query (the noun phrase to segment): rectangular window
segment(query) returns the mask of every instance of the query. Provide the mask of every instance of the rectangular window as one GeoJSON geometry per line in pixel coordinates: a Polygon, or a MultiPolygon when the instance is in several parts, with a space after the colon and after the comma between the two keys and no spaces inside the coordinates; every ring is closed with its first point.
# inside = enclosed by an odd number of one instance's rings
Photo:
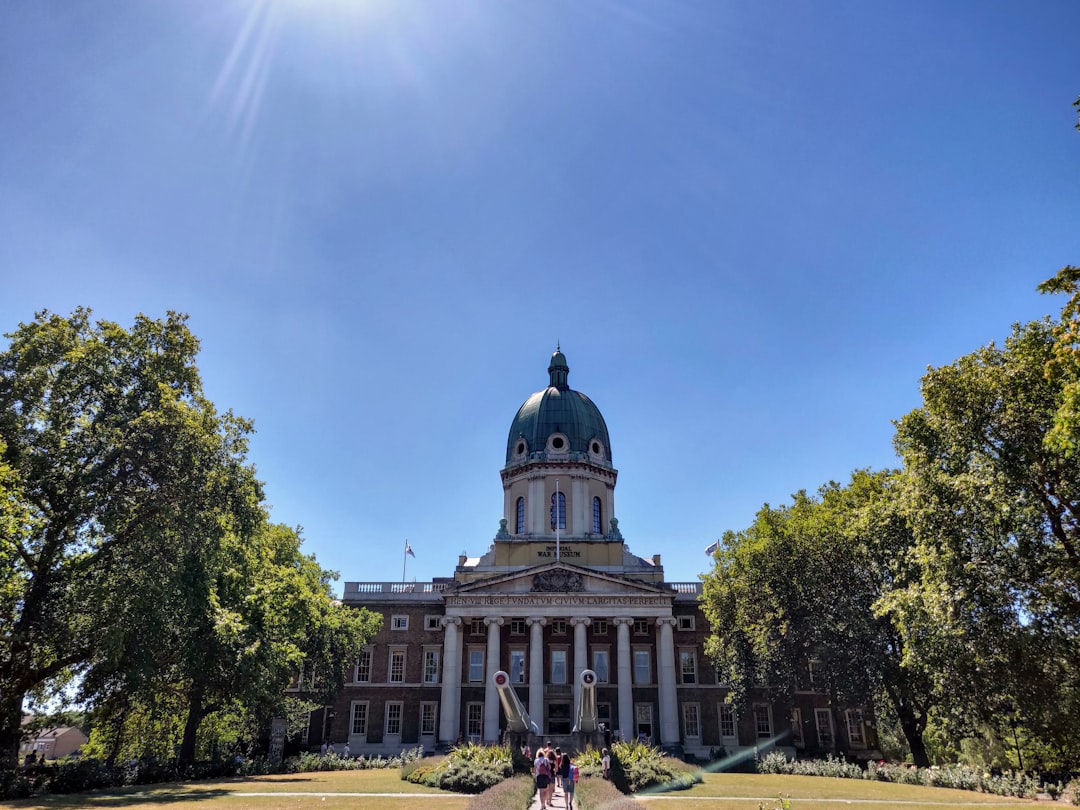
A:
{"type": "Polygon", "coordinates": [[[605,619],[593,619],[593,634],[602,636],[608,634],[608,621],[605,619]]]}
{"type": "Polygon", "coordinates": [[[425,630],[430,631],[439,631],[441,628],[441,617],[438,615],[425,615],[425,630]]]}
{"type": "Polygon", "coordinates": [[[683,684],[697,684],[696,654],[694,650],[681,650],[679,654],[680,656],[680,671],[683,684]]]}
{"type": "Polygon", "coordinates": [[[809,691],[816,692],[821,692],[824,685],[824,674],[821,662],[817,660],[808,660],[808,681],[809,691]]]}
{"type": "Polygon", "coordinates": [[[388,683],[403,683],[405,679],[406,650],[402,649],[394,649],[390,651],[388,683]]]}
{"type": "Polygon", "coordinates": [[[803,731],[801,712],[800,708],[792,708],[790,720],[792,732],[792,741],[795,746],[799,748],[805,747],[805,741],[803,731]]]}
{"type": "Polygon", "coordinates": [[[466,729],[468,738],[472,741],[478,742],[481,738],[483,725],[483,703],[468,703],[466,709],[466,729]]]}
{"type": "Polygon", "coordinates": [[[551,650],[551,684],[567,684],[567,650],[551,650]]]}
{"type": "Polygon", "coordinates": [[[597,713],[598,723],[604,724],[607,729],[611,729],[611,703],[601,703],[597,702],[597,713]]]}
{"type": "Polygon", "coordinates": [[[482,618],[474,618],[470,620],[470,635],[483,635],[485,631],[484,623],[482,618]]]}
{"type": "Polygon", "coordinates": [[[408,615],[393,615],[391,621],[391,629],[394,631],[399,631],[408,630],[408,615]]]}
{"type": "Polygon", "coordinates": [[[385,735],[390,736],[400,736],[401,732],[401,721],[403,704],[400,702],[389,702],[386,704],[385,727],[385,735]]]}
{"type": "Polygon", "coordinates": [[[677,616],[678,630],[683,631],[693,631],[695,628],[695,616],[677,616]]]}
{"type": "Polygon", "coordinates": [[[830,709],[815,709],[815,723],[817,727],[817,735],[819,747],[823,749],[830,750],[834,749],[834,736],[832,718],[830,709]]]}
{"type": "Polygon", "coordinates": [[[601,650],[593,650],[593,670],[596,675],[598,683],[609,683],[609,651],[605,649],[601,650]]]}
{"type": "Polygon", "coordinates": [[[509,674],[511,683],[526,683],[526,674],[525,665],[526,661],[524,649],[510,649],[510,669],[509,674]]]}
{"type": "Polygon", "coordinates": [[[635,735],[637,740],[644,743],[651,744],[653,734],[652,719],[652,704],[635,704],[635,735]]]}
{"type": "Polygon", "coordinates": [[[440,653],[438,649],[424,649],[424,655],[423,678],[425,684],[434,684],[439,682],[439,657],[440,653]]]}
{"type": "Polygon", "coordinates": [[[857,709],[845,711],[848,739],[852,747],[860,748],[864,747],[863,724],[862,711],[857,709]]]}
{"type": "Polygon", "coordinates": [[[519,636],[521,635],[525,635],[526,631],[526,623],[524,618],[512,618],[510,621],[510,634],[519,636]]]}
{"type": "Polygon", "coordinates": [[[351,730],[351,735],[362,736],[366,736],[367,729],[368,709],[368,702],[354,702],[352,705],[351,730]]]}
{"type": "Polygon", "coordinates": [[[718,707],[720,731],[722,737],[732,740],[737,740],[737,728],[735,711],[733,706],[729,704],[720,704],[718,707]]]}
{"type": "Polygon", "coordinates": [[[469,649],[469,682],[483,682],[484,678],[484,651],[481,649],[469,649]]]}
{"type": "Polygon", "coordinates": [[[685,737],[690,738],[698,738],[701,736],[700,731],[700,712],[699,705],[695,703],[687,703],[683,705],[683,724],[685,737]]]}
{"type": "Polygon", "coordinates": [[[635,619],[633,627],[635,635],[648,635],[649,631],[649,623],[647,619],[635,619]]]}
{"type": "Polygon", "coordinates": [[[647,684],[651,683],[651,677],[650,654],[649,650],[644,650],[638,649],[633,651],[633,682],[636,684],[647,684]]]}
{"type": "Polygon", "coordinates": [[[434,737],[436,732],[436,726],[437,704],[433,702],[423,702],[420,707],[420,733],[422,737],[434,737]]]}
{"type": "Polygon", "coordinates": [[[566,620],[560,619],[555,619],[552,623],[552,635],[566,635],[567,631],[567,624],[566,620]]]}
{"type": "Polygon", "coordinates": [[[365,649],[360,652],[359,656],[356,660],[354,678],[354,682],[365,683],[370,682],[371,678],[372,649],[365,649]]]}
{"type": "Polygon", "coordinates": [[[768,739],[772,737],[772,726],[771,709],[769,705],[765,704],[755,704],[753,707],[756,735],[758,739],[768,739]]]}

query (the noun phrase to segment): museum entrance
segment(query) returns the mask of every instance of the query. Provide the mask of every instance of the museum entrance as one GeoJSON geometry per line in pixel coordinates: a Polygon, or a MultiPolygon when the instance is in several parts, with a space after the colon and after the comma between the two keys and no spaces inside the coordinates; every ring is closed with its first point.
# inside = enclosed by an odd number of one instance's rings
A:
{"type": "Polygon", "coordinates": [[[552,735],[567,735],[571,733],[572,726],[571,719],[571,703],[567,702],[552,702],[548,704],[546,716],[547,717],[548,733],[552,735]]]}

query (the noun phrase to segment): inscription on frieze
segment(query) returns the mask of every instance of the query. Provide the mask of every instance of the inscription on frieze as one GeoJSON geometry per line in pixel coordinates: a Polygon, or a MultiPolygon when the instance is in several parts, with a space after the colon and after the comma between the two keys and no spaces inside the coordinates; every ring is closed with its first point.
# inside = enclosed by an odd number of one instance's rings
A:
{"type": "Polygon", "coordinates": [[[671,606],[671,597],[660,596],[608,595],[581,593],[581,594],[561,596],[557,595],[491,594],[478,594],[446,597],[446,604],[458,607],[473,606],[493,607],[518,606],[534,607],[555,606],[612,606],[635,607],[658,607],[671,606]]]}

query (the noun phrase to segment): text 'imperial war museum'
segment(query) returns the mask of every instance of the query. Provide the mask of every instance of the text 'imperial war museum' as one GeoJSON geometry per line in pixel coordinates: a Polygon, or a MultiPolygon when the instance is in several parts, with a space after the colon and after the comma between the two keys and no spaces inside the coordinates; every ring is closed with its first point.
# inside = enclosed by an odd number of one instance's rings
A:
{"type": "Polygon", "coordinates": [[[353,754],[390,754],[418,744],[433,750],[463,740],[496,742],[508,726],[492,676],[504,670],[522,706],[545,739],[570,736],[583,671],[595,672],[595,715],[603,727],[626,739],[644,738],[663,747],[704,757],[721,748],[730,753],[777,739],[789,750],[869,752],[876,744],[869,719],[858,709],[837,710],[816,688],[814,662],[808,662],[807,677],[782,711],[764,696],[740,713],[727,700],[728,690],[702,652],[708,629],[698,605],[700,582],[666,583],[659,554],[647,559],[631,554],[620,532],[615,507],[616,472],[608,430],[599,409],[587,396],[569,388],[567,359],[558,349],[550,358],[548,387],[528,397],[510,425],[503,468],[504,516],[492,545],[481,557],[460,556],[452,576],[425,583],[345,582],[344,602],[383,614],[384,627],[354,661],[351,676],[333,706],[314,714],[306,743],[348,742],[353,754]]]}

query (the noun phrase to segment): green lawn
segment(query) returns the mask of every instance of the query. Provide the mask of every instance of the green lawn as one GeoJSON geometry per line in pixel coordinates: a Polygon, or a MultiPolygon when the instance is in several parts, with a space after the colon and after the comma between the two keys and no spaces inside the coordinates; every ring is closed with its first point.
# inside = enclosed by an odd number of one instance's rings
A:
{"type": "Polygon", "coordinates": [[[791,800],[793,810],[808,808],[815,810],[839,810],[862,806],[866,810],[909,810],[976,805],[980,808],[1029,806],[1036,803],[1027,800],[994,796],[987,794],[938,788],[846,779],[803,776],[783,776],[756,774],[704,774],[704,782],[689,790],[639,797],[654,810],[681,810],[715,808],[756,809],[760,800],[766,800],[766,807],[776,806],[775,798],[782,794],[791,800]]]}
{"type": "MultiPolygon", "coordinates": [[[[153,786],[0,803],[0,810],[23,808],[88,808],[100,810],[158,810],[165,807],[190,807],[194,810],[346,810],[464,810],[468,797],[402,782],[397,769],[308,773],[153,786]],[[407,795],[358,796],[354,794],[415,794],[407,795]]],[[[1032,806],[1034,802],[963,791],[864,781],[815,777],[744,774],[705,774],[703,783],[690,790],[639,797],[650,810],[755,810],[763,799],[767,808],[776,806],[776,797],[782,794],[791,799],[793,810],[931,810],[968,805],[984,810],[994,807],[1032,806]]]]}

